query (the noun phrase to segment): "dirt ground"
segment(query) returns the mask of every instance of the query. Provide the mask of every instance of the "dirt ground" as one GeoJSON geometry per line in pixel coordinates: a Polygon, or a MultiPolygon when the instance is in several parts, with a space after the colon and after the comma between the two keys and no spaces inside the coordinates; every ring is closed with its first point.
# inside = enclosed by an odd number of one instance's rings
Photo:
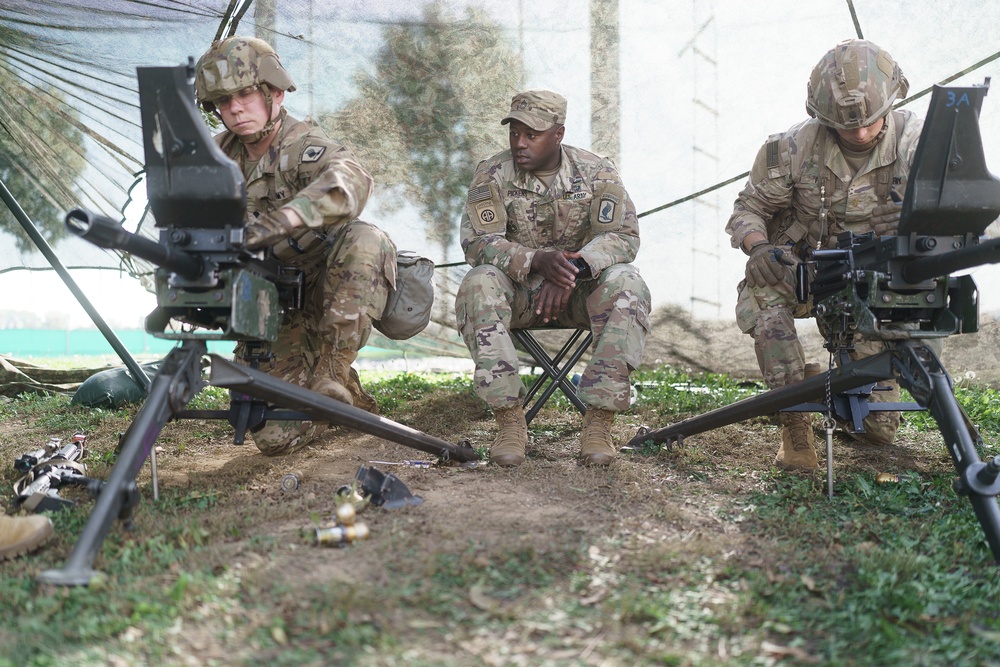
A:
{"type": "MultiPolygon", "coordinates": [[[[285,457],[265,458],[251,445],[235,446],[225,424],[205,428],[169,423],[157,443],[160,489],[221,489],[234,505],[260,514],[259,534],[273,536],[282,546],[263,559],[250,547],[253,535],[232,542],[229,563],[248,581],[284,577],[296,580],[296,586],[335,581],[367,581],[391,587],[393,566],[403,554],[450,553],[456,557],[488,559],[505,548],[523,547],[557,555],[561,549],[589,543],[593,576],[585,597],[600,599],[615,583],[609,572],[620,555],[645,549],[657,558],[695,559],[708,555],[718,560],[763,558],[752,534],[741,531],[746,493],[762,484],[761,472],[770,469],[777,443],[777,428],[761,420],[727,426],[690,439],[684,448],[654,456],[624,453],[607,469],[586,469],[577,463],[579,420],[577,415],[545,408],[532,425],[527,462],[514,470],[487,466],[412,466],[402,462],[433,457],[413,449],[344,428],[331,429],[320,444],[285,457]],[[396,475],[423,503],[393,510],[368,510],[359,517],[368,525],[372,537],[350,549],[326,549],[309,545],[303,535],[313,528],[315,513],[334,508],[334,491],[352,480],[362,464],[396,475]],[[282,492],[280,479],[289,472],[298,474],[302,483],[296,491],[282,492]]],[[[678,309],[657,312],[643,364],[759,378],[750,341],[730,323],[693,323],[678,309]]],[[[397,421],[453,443],[467,438],[474,446],[488,446],[495,428],[486,408],[471,393],[456,400],[417,398],[393,414],[397,421]]],[[[836,470],[899,471],[938,468],[947,459],[937,437],[916,441],[901,437],[890,447],[857,446],[838,436],[835,452],[836,470]]],[[[981,379],[997,377],[1000,327],[990,318],[980,333],[947,341],[944,360],[957,378],[972,370],[981,379]]],[[[468,633],[448,651],[466,654],[470,664],[534,664],[549,651],[527,635],[514,639],[468,633]],[[495,655],[500,640],[509,654],[495,655]]],[[[614,429],[618,445],[630,440],[641,425],[662,427],[677,419],[643,403],[641,396],[634,409],[618,417],[614,429]]],[[[201,631],[179,635],[179,653],[225,660],[224,647],[212,640],[211,619],[201,631]]],[[[595,657],[575,664],[597,664],[600,649],[586,633],[566,634],[562,650],[595,657]]],[[[818,335],[807,337],[812,360],[826,361],[818,335]]],[[[145,466],[139,483],[147,490],[149,466],[145,466]]],[[[493,599],[479,599],[478,605],[504,604],[493,599]]],[[[140,504],[137,529],[143,530],[140,504]]],[[[0,428],[18,428],[15,421],[0,428]]]]}

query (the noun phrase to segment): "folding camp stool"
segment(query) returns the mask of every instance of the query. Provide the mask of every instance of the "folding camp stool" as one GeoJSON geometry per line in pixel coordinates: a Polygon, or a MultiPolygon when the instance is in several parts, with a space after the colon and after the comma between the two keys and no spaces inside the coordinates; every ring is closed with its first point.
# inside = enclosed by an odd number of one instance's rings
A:
{"type": "Polygon", "coordinates": [[[512,329],[511,333],[520,345],[542,370],[542,374],[527,391],[524,402],[526,422],[530,422],[558,387],[582,415],[586,413],[586,407],[577,395],[575,387],[567,377],[573,368],[590,346],[593,340],[593,333],[586,329],[574,329],[563,327],[538,327],[529,329],[512,329]],[[572,333],[555,356],[551,357],[531,332],[536,329],[545,329],[549,330],[564,329],[572,333]],[[535,395],[548,380],[548,385],[536,399],[535,395]]]}

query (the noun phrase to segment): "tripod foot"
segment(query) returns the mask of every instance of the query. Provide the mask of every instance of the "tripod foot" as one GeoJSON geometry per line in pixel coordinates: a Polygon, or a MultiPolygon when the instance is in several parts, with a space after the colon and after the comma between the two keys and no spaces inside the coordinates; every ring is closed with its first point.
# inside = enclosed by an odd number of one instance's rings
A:
{"type": "Polygon", "coordinates": [[[89,586],[95,578],[100,578],[104,576],[100,571],[87,568],[74,569],[68,568],[66,569],[55,569],[42,571],[37,577],[38,583],[62,586],[89,586]]]}

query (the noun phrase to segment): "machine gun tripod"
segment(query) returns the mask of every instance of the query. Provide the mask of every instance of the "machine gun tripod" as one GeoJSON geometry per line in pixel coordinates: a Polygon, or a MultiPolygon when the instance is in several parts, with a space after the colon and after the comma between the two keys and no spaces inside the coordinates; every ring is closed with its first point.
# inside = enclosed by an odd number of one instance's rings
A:
{"type": "MultiPolygon", "coordinates": [[[[178,413],[177,419],[226,419],[234,429],[233,443],[239,445],[244,444],[246,433],[256,431],[270,420],[310,420],[310,416],[303,412],[291,411],[284,409],[276,409],[263,399],[230,389],[230,406],[228,410],[197,409],[185,409],[178,413]]],[[[256,341],[247,341],[242,359],[247,367],[259,370],[261,362],[269,362],[274,356],[266,344],[256,341]]]]}
{"type": "MultiPolygon", "coordinates": [[[[196,394],[208,384],[229,389],[297,411],[284,416],[289,419],[306,418],[334,423],[433,454],[444,460],[471,461],[480,458],[471,447],[452,444],[384,418],[372,415],[362,410],[270,376],[259,370],[237,364],[212,354],[210,375],[207,384],[202,378],[201,361],[208,351],[204,340],[183,341],[169,353],[151,383],[147,399],[124,435],[117,460],[105,484],[106,489],[126,489],[130,487],[155,443],[159,433],[166,423],[183,415],[184,408],[196,394]]],[[[94,507],[64,568],[44,571],[37,578],[43,583],[61,585],[87,585],[97,573],[92,566],[103,541],[115,520],[121,514],[125,497],[122,493],[102,492],[97,496],[94,507]]]]}
{"type": "MultiPolygon", "coordinates": [[[[814,412],[823,414],[838,423],[843,424],[846,431],[850,433],[861,434],[865,432],[864,421],[872,412],[922,411],[926,409],[917,402],[897,402],[873,401],[869,398],[876,392],[892,390],[890,386],[880,385],[876,382],[869,382],[844,391],[833,392],[828,383],[824,398],[819,401],[799,403],[782,411],[789,412],[814,412]]],[[[831,363],[834,356],[838,359],[838,365],[842,367],[850,363],[849,348],[839,347],[831,351],[831,363]]]]}
{"type": "Polygon", "coordinates": [[[982,441],[977,430],[971,426],[954,394],[952,381],[932,349],[913,340],[898,344],[892,349],[848,364],[794,384],[787,385],[661,429],[640,432],[629,441],[628,446],[638,447],[646,443],[682,442],[684,438],[727,425],[794,407],[806,401],[822,401],[825,392],[841,393],[869,383],[874,383],[896,378],[903,388],[907,389],[920,405],[926,407],[937,422],[958,475],[955,485],[956,492],[969,497],[995,560],[1000,564],[1000,511],[995,498],[1000,492],[1000,455],[982,463],[977,450],[982,441]]]}
{"type": "MultiPolygon", "coordinates": [[[[809,302],[831,353],[839,353],[858,336],[889,343],[890,349],[860,360],[842,361],[838,368],[663,428],[641,431],[627,443],[634,448],[647,443],[677,442],[687,436],[819,400],[831,412],[830,397],[872,383],[895,378],[935,418],[957,473],[955,492],[969,498],[995,562],[1000,563],[1000,510],[996,498],[1000,491],[1000,455],[982,461],[977,448],[984,443],[953,394],[953,382],[927,341],[978,330],[978,291],[970,275],[949,275],[983,264],[1000,262],[1000,239],[983,240],[985,228],[1000,215],[1000,181],[986,170],[979,125],[979,112],[990,82],[988,78],[983,86],[935,86],[910,173],[896,236],[840,234],[836,249],[813,250],[798,268],[797,294],[801,303],[809,302]]],[[[828,438],[828,489],[832,493],[832,449],[828,438]]]]}

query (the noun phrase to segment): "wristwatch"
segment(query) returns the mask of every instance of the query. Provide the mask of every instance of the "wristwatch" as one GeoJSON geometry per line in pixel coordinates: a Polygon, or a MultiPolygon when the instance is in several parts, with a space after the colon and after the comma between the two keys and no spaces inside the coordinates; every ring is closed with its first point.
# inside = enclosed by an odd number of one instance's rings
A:
{"type": "Polygon", "coordinates": [[[589,265],[581,258],[575,258],[570,261],[579,271],[577,278],[582,278],[584,279],[590,277],[591,273],[589,265]]]}

